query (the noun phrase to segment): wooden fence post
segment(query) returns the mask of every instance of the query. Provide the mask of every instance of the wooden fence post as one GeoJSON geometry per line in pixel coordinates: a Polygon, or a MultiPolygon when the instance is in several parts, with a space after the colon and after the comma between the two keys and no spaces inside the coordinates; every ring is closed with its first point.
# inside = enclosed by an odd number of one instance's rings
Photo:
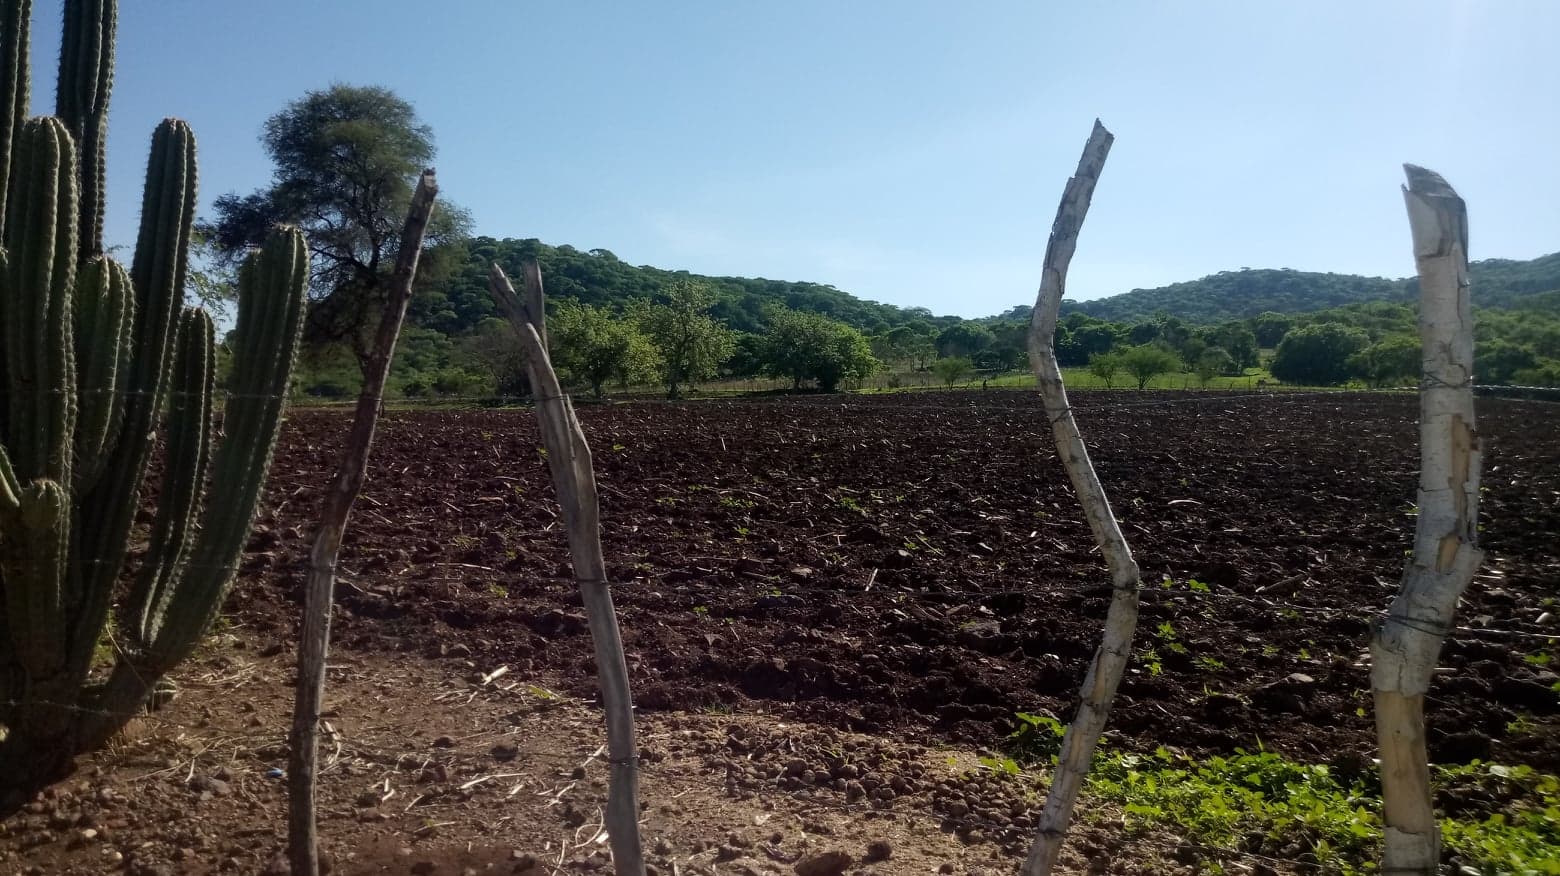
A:
{"type": "Polygon", "coordinates": [[[1054,349],[1054,335],[1067,272],[1094,190],[1114,138],[1097,119],[1074,176],[1068,181],[1055,218],[1044,261],[1042,280],[1033,314],[1028,342],[1032,365],[1059,454],[1112,576],[1113,592],[1102,640],[1082,685],[1080,709],[1066,732],[1034,843],[1021,871],[1026,876],[1048,876],[1056,865],[1075,804],[1129,657],[1138,615],[1140,573],[1112,511],[1073,416],[1054,349]]]}
{"type": "Polygon", "coordinates": [[[1438,173],[1405,164],[1408,185],[1404,189],[1421,292],[1419,320],[1423,368],[1420,396],[1421,464],[1414,548],[1398,593],[1372,638],[1372,683],[1381,765],[1384,823],[1383,874],[1436,874],[1439,867],[1439,830],[1434,813],[1424,725],[1424,702],[1442,644],[1453,626],[1456,604],[1483,559],[1477,544],[1477,515],[1482,459],[1481,443],[1475,428],[1472,322],[1468,278],[1468,223],[1465,203],[1438,173]]]}
{"type": "Polygon", "coordinates": [[[289,771],[289,859],[293,876],[317,876],[319,868],[314,799],[318,727],[323,696],[336,564],[350,513],[365,478],[372,442],[393,353],[409,303],[422,246],[438,189],[434,170],[424,170],[415,191],[404,224],[395,268],[377,330],[352,424],[333,485],[326,495],[311,552],[300,638],[294,715],[290,738],[289,771]]]}
{"type": "Polygon", "coordinates": [[[594,647],[607,726],[610,779],[605,821],[617,876],[645,876],[645,866],[638,824],[638,764],[628,672],[601,545],[597,492],[590,451],[571,402],[563,392],[548,355],[542,280],[536,261],[524,265],[524,299],[518,295],[502,269],[495,263],[490,272],[490,291],[520,338],[531,382],[539,424],[555,489],[564,517],[574,570],[586,610],[594,647]]]}

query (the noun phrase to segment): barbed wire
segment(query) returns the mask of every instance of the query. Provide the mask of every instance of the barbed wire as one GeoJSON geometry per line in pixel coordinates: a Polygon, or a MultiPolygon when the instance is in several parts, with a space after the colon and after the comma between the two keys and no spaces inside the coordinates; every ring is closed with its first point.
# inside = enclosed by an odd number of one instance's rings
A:
{"type": "MultiPolygon", "coordinates": [[[[652,405],[691,406],[711,404],[736,404],[803,407],[845,405],[865,399],[975,393],[1040,398],[1036,388],[1027,386],[965,387],[918,387],[910,389],[868,390],[828,394],[788,393],[767,394],[762,390],[741,390],[675,399],[635,395],[599,399],[581,398],[579,392],[550,396],[488,394],[386,397],[379,401],[388,408],[433,409],[470,405],[486,409],[526,409],[538,403],[564,398],[581,401],[584,408],[611,405],[652,405]]],[[[1125,395],[1143,393],[1184,393],[1182,397],[1133,402],[1129,401],[1069,406],[1074,410],[1100,410],[1259,400],[1276,401],[1303,398],[1334,397],[1356,403],[1380,401],[1382,397],[1403,400],[1418,398],[1415,389],[1325,389],[1266,387],[1226,391],[1185,388],[1165,388],[1141,390],[1082,387],[1068,390],[1074,393],[1125,395]]],[[[348,395],[332,401],[293,392],[266,394],[213,390],[212,399],[289,401],[293,410],[336,410],[355,406],[359,397],[348,395]]],[[[207,393],[170,389],[159,391],[101,387],[58,389],[39,388],[22,391],[0,386],[0,399],[16,395],[114,395],[127,398],[158,396],[164,398],[205,397],[207,393]]],[[[1456,388],[1472,387],[1476,392],[1489,394],[1501,391],[1560,394],[1560,388],[1493,384],[1449,383],[1437,380],[1432,382],[1456,388]]],[[[933,403],[902,405],[872,401],[864,405],[873,409],[936,409],[933,403]]],[[[948,409],[1024,410],[1022,406],[961,404],[948,409]]],[[[1547,403],[1547,399],[1489,395],[1507,402],[1547,403]]]]}
{"type": "MultiPolygon", "coordinates": [[[[1453,632],[1560,641],[1560,635],[1517,629],[1447,625],[1432,629],[1413,617],[1389,614],[1387,609],[1353,609],[1334,606],[1295,604],[1265,597],[1249,596],[1225,588],[1215,592],[1139,584],[1138,593],[1168,598],[1193,598],[1211,601],[1233,601],[1269,610],[1290,611],[1332,617],[1348,617],[1362,621],[1391,620],[1433,635],[1449,635],[1453,632]]],[[[253,565],[264,567],[248,571],[281,576],[300,573],[327,574],[351,589],[363,592],[354,582],[365,577],[340,562],[323,566],[308,559],[278,562],[274,557],[248,555],[231,564],[181,563],[177,568],[236,574],[253,565]]],[[[1059,592],[1055,587],[1037,583],[1029,588],[988,590],[978,589],[959,589],[950,591],[955,595],[976,600],[1004,596],[1027,596],[1059,592]]],[[[561,586],[580,585],[605,585],[620,589],[634,585],[642,579],[585,578],[557,575],[550,577],[561,586]]],[[[445,567],[484,572],[503,578],[516,576],[516,571],[470,563],[447,563],[430,560],[426,565],[436,568],[445,567]]],[[[82,559],[73,562],[82,566],[125,566],[102,559],[82,559]]],[[[736,564],[751,558],[739,557],[706,557],[706,561],[736,564]]],[[[455,579],[421,579],[444,583],[455,579]]]]}
{"type": "MultiPolygon", "coordinates": [[[[236,734],[235,738],[266,738],[281,742],[287,741],[289,732],[284,723],[270,729],[256,729],[222,728],[205,718],[195,721],[184,721],[173,719],[161,714],[166,709],[148,707],[133,711],[111,711],[75,703],[64,703],[47,700],[26,700],[9,699],[0,701],[0,708],[13,710],[44,708],[93,717],[128,721],[144,721],[184,731],[225,732],[236,734]]],[[[610,762],[608,758],[597,755],[586,756],[536,748],[506,745],[506,750],[512,747],[517,756],[526,755],[542,760],[576,763],[593,760],[610,762]]],[[[382,755],[395,753],[398,761],[416,757],[403,748],[383,749],[355,742],[359,750],[382,755]]],[[[477,734],[492,738],[508,738],[511,734],[503,732],[477,734]]],[[[187,688],[175,687],[176,696],[187,688]]],[[[197,690],[207,685],[195,685],[188,689],[197,690]]],[[[341,730],[336,730],[335,735],[344,736],[341,730]]],[[[493,690],[507,690],[503,688],[489,688],[493,690]]],[[[333,670],[341,667],[329,666],[333,670]]]]}

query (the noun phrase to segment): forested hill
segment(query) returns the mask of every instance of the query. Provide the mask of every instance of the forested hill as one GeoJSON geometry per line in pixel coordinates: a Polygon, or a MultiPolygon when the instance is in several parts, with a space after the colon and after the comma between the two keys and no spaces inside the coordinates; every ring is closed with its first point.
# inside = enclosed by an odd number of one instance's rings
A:
{"type": "MultiPolygon", "coordinates": [[[[1210,323],[1255,316],[1264,312],[1299,313],[1375,301],[1408,302],[1418,297],[1416,279],[1397,280],[1346,274],[1306,272],[1286,269],[1241,269],[1151,289],[1143,289],[1085,302],[1064,302],[1064,312],[1079,311],[1108,321],[1131,323],[1169,314],[1193,323],[1210,323]]],[[[1529,260],[1490,259],[1470,264],[1474,303],[1476,307],[1506,309],[1551,303],[1555,297],[1530,298],[1545,292],[1560,290],[1560,252],[1529,260]]]]}
{"type": "Polygon", "coordinates": [[[710,277],[628,264],[604,248],[582,251],[568,245],[552,246],[535,239],[501,239],[474,237],[467,244],[467,257],[448,281],[417,296],[410,316],[414,324],[452,336],[468,333],[485,318],[497,315],[486,285],[489,265],[498,262],[512,277],[518,277],[523,261],[533,258],[540,263],[548,296],[617,308],[637,299],[653,299],[675,279],[692,279],[715,291],[718,300],[710,313],[731,328],[743,332],[761,331],[767,323],[764,312],[768,304],[821,314],[872,334],[899,325],[922,322],[941,328],[961,321],[956,317],[937,317],[924,308],[906,308],[863,300],[831,286],[814,283],[731,277],[710,277]]]}

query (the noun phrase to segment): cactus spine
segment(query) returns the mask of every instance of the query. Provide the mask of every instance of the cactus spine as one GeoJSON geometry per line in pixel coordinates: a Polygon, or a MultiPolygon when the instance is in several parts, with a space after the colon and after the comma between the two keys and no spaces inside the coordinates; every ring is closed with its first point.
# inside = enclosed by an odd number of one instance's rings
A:
{"type": "Polygon", "coordinates": [[[66,0],[57,117],[19,121],[26,104],[29,0],[0,1],[0,216],[0,615],[0,790],[25,788],[60,776],[76,753],[100,745],[143,705],[157,679],[190,654],[216,615],[235,574],[269,467],[299,339],[308,275],[306,246],[299,230],[279,228],[242,268],[235,368],[222,441],[213,438],[216,392],[213,326],[206,313],[182,305],[196,199],[195,141],[187,124],[167,119],[154,132],[136,251],[129,271],[102,252],[104,142],[117,4],[112,0],[66,0]],[[147,552],[118,608],[117,659],[112,667],[92,666],[119,577],[156,435],[166,436],[164,473],[147,552]]]}

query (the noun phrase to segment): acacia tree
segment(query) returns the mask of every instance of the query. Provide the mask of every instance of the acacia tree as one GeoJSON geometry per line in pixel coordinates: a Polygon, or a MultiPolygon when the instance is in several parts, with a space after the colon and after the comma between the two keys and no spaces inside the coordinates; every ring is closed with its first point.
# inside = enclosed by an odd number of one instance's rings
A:
{"type": "Polygon", "coordinates": [[[720,365],[733,353],[736,334],[708,315],[716,297],[708,288],[681,278],[666,291],[667,302],[639,306],[634,320],[651,340],[661,361],[661,374],[670,398],[679,398],[683,385],[714,376],[720,365]]]}
{"type": "Polygon", "coordinates": [[[1088,369],[1092,375],[1104,381],[1107,389],[1113,388],[1113,379],[1122,367],[1121,355],[1117,353],[1112,352],[1108,353],[1098,353],[1089,358],[1088,369]]]}
{"type": "MultiPolygon", "coordinates": [[[[310,306],[304,339],[312,344],[344,343],[354,352],[361,370],[368,367],[372,345],[370,317],[381,309],[400,245],[400,227],[420,173],[436,155],[432,130],[419,120],[412,105],[385,87],[336,84],[327,89],[309,92],[266,120],[260,140],[274,164],[272,184],[248,195],[225,194],[214,202],[215,217],[199,227],[221,259],[234,264],[263,239],[267,229],[282,221],[305,229],[311,251],[310,306]]],[[[442,282],[461,256],[460,247],[468,221],[460,209],[444,206],[431,223],[417,278],[420,287],[442,282]]]]}
{"type": "Polygon", "coordinates": [[[1173,372],[1179,369],[1181,365],[1180,359],[1172,351],[1157,343],[1150,343],[1129,348],[1120,354],[1121,367],[1137,381],[1137,388],[1142,391],[1152,379],[1160,374],[1173,372]]]}

